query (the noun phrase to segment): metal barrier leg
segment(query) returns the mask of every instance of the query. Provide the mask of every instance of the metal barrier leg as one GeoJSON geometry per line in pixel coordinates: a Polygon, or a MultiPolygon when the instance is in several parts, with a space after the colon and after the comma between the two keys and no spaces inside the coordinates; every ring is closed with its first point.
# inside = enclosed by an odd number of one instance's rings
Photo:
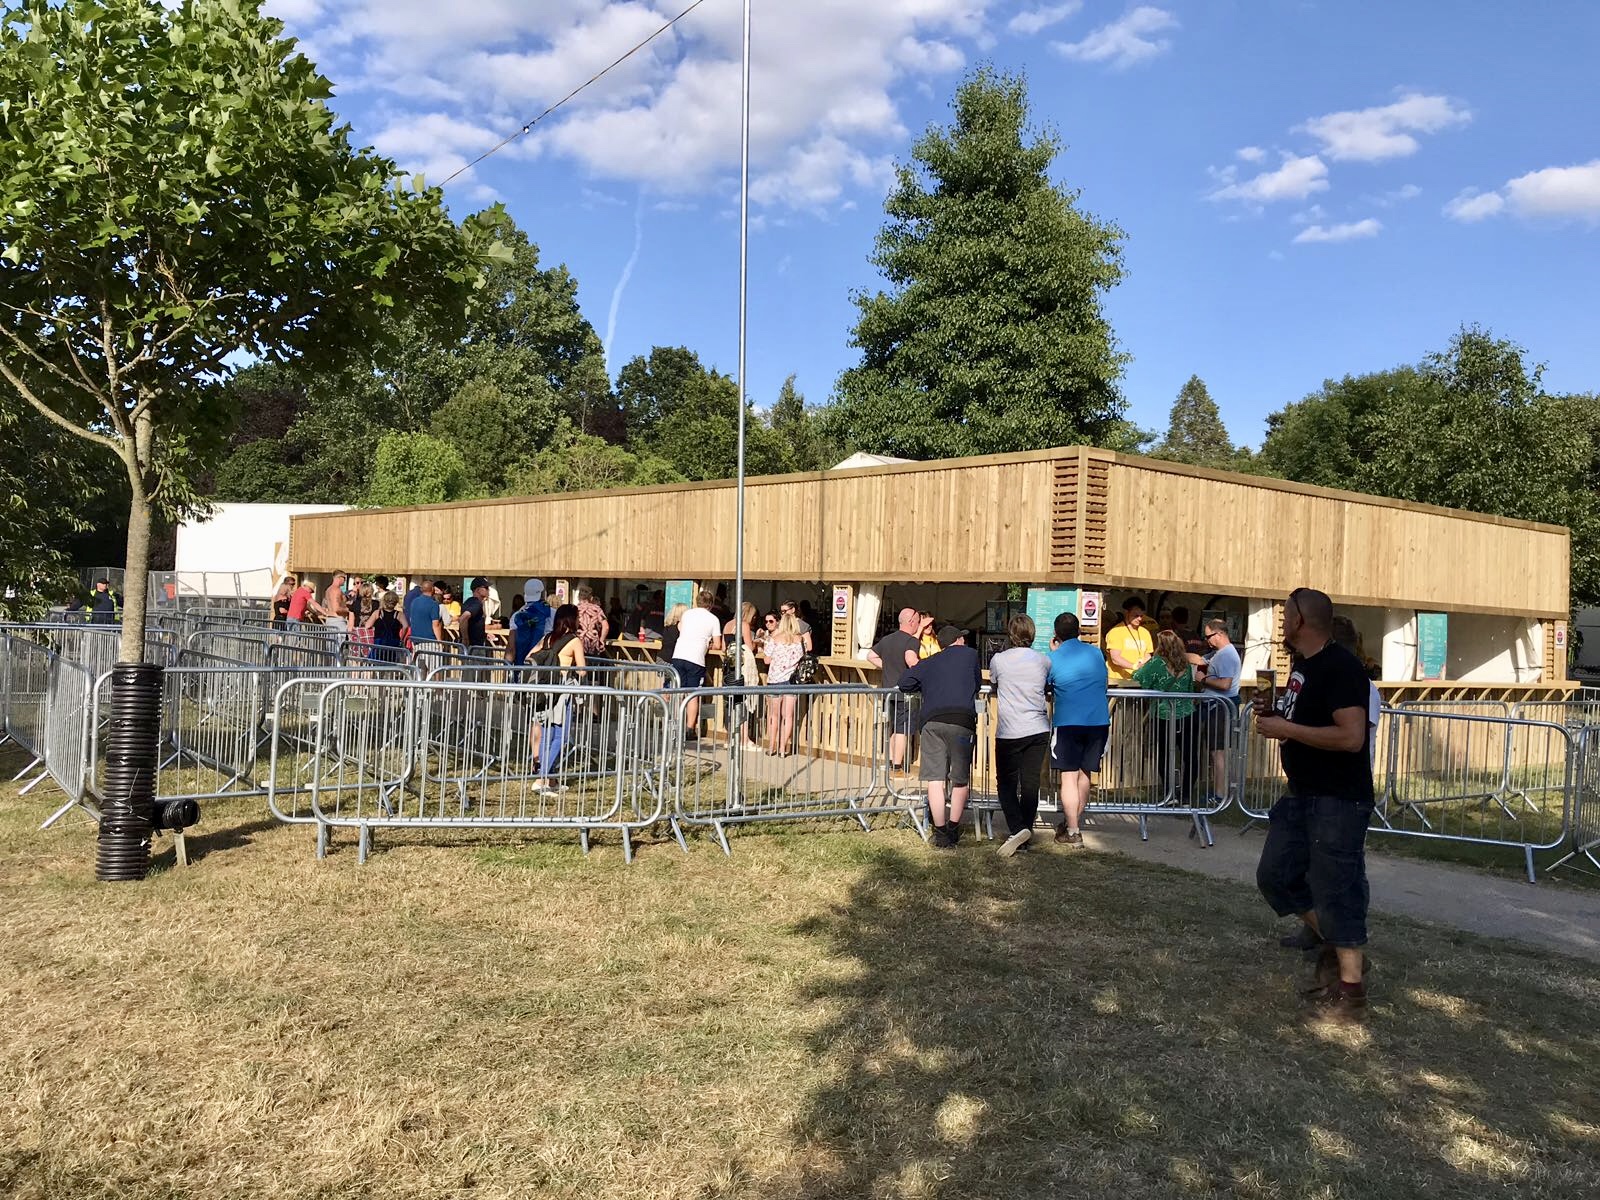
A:
{"type": "Polygon", "coordinates": [[[1138,817],[1140,837],[1142,841],[1149,841],[1147,818],[1145,814],[1141,813],[1138,817]]]}
{"type": "Polygon", "coordinates": [[[621,830],[625,859],[625,863],[632,864],[634,857],[634,849],[630,832],[628,828],[624,826],[621,830]]]}
{"type": "Polygon", "coordinates": [[[1524,847],[1525,853],[1525,862],[1527,877],[1530,884],[1536,884],[1536,875],[1535,871],[1533,847],[1529,845],[1524,847]]]}
{"type": "Polygon", "coordinates": [[[586,857],[590,852],[591,847],[590,840],[590,830],[586,827],[579,829],[580,847],[582,852],[586,857]]]}
{"type": "Polygon", "coordinates": [[[318,821],[317,827],[315,855],[318,860],[322,860],[326,858],[328,850],[329,834],[329,826],[324,822],[318,821]]]}
{"type": "Polygon", "coordinates": [[[686,855],[690,852],[683,832],[681,823],[674,814],[669,821],[669,825],[674,836],[680,847],[686,855]]]}
{"type": "Polygon", "coordinates": [[[358,828],[358,865],[364,865],[368,858],[371,834],[369,825],[362,823],[358,828]]]}
{"type": "Polygon", "coordinates": [[[36,767],[42,765],[44,759],[35,757],[12,778],[13,783],[26,775],[36,767]]]}
{"type": "Polygon", "coordinates": [[[42,771],[19,790],[19,796],[26,795],[35,787],[49,777],[49,771],[47,769],[42,771]]]}
{"type": "Polygon", "coordinates": [[[731,849],[728,842],[724,825],[721,821],[715,821],[713,825],[720,844],[726,856],[731,857],[731,849]]]}

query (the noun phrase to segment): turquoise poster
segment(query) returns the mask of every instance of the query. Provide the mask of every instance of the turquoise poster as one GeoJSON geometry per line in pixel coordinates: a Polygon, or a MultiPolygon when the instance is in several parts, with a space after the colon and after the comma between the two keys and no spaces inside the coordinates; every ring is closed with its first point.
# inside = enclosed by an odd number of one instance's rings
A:
{"type": "Polygon", "coordinates": [[[1033,648],[1049,654],[1056,616],[1063,612],[1078,614],[1079,589],[1067,587],[1030,587],[1027,592],[1026,605],[1027,615],[1034,621],[1036,632],[1033,648]]]}
{"type": "Polygon", "coordinates": [[[1418,677],[1422,680],[1443,680],[1445,676],[1448,648],[1448,615],[1444,613],[1419,613],[1417,615],[1418,677]]]}
{"type": "Polygon", "coordinates": [[[694,581],[679,580],[675,581],[667,581],[665,589],[665,612],[670,613],[675,604],[681,603],[688,607],[693,607],[696,599],[696,586],[694,581]]]}

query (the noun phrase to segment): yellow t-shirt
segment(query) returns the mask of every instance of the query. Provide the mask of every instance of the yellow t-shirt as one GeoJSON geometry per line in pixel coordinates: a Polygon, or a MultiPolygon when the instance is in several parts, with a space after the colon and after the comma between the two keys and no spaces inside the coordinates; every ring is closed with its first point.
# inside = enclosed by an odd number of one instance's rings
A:
{"type": "Polygon", "coordinates": [[[1114,686],[1131,682],[1133,670],[1122,671],[1109,657],[1111,651],[1118,653],[1136,669],[1153,656],[1153,637],[1147,628],[1135,629],[1125,624],[1118,624],[1110,629],[1106,635],[1106,649],[1108,653],[1108,683],[1114,686]]]}

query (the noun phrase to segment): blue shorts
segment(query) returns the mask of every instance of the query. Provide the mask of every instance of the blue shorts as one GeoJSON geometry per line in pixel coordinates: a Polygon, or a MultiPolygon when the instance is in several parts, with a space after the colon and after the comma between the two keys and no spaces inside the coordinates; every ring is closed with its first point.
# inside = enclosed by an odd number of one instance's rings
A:
{"type": "Polygon", "coordinates": [[[670,665],[675,668],[679,676],[681,686],[685,688],[698,688],[703,685],[706,675],[706,669],[703,665],[680,659],[674,658],[670,660],[670,665]]]}
{"type": "Polygon", "coordinates": [[[1061,773],[1083,772],[1093,774],[1099,770],[1108,739],[1109,725],[1062,725],[1053,727],[1050,746],[1052,768],[1061,773]]]}

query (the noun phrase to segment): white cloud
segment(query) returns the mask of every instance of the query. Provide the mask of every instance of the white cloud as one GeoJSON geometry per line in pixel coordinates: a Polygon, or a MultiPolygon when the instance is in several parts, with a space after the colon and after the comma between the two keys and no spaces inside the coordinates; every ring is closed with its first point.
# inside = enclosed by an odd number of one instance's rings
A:
{"type": "Polygon", "coordinates": [[[1298,156],[1288,155],[1277,169],[1262,172],[1246,180],[1237,179],[1235,167],[1229,166],[1214,174],[1222,186],[1210,193],[1208,198],[1214,201],[1238,200],[1256,206],[1283,200],[1301,200],[1328,189],[1326,165],[1316,156],[1298,156]]]}
{"type": "Polygon", "coordinates": [[[1067,2],[1040,6],[1022,11],[1013,16],[1006,26],[1009,33],[1020,35],[1032,35],[1061,22],[1074,15],[1082,9],[1082,0],[1067,0],[1067,2]]]}
{"type": "Polygon", "coordinates": [[[1476,189],[1469,188],[1463,191],[1446,203],[1442,211],[1445,216],[1464,223],[1474,223],[1498,214],[1505,208],[1505,199],[1497,192],[1480,192],[1476,189]]]}
{"type": "Polygon", "coordinates": [[[1469,123],[1472,113],[1446,96],[1406,92],[1395,102],[1385,106],[1331,113],[1311,119],[1296,127],[1295,132],[1307,132],[1321,143],[1321,152],[1331,159],[1370,162],[1411,155],[1420,148],[1415,133],[1432,133],[1469,123]]]}
{"type": "Polygon", "coordinates": [[[1123,69],[1160,55],[1170,48],[1170,39],[1159,35],[1177,27],[1179,22],[1173,14],[1163,9],[1146,5],[1134,8],[1120,18],[1095,30],[1079,42],[1054,42],[1051,47],[1064,57],[1076,61],[1109,63],[1113,68],[1123,69]]]}
{"type": "Polygon", "coordinates": [[[1528,173],[1511,180],[1505,185],[1506,201],[1518,215],[1533,217],[1579,218],[1592,222],[1600,222],[1600,158],[1584,164],[1564,167],[1550,167],[1528,173]]]}
{"type": "Polygon", "coordinates": [[[437,112],[396,118],[373,138],[373,147],[382,154],[394,159],[403,172],[425,175],[429,183],[439,184],[448,176],[465,167],[468,161],[500,141],[504,135],[482,126],[437,112]]]}
{"type": "Polygon", "coordinates": [[[266,15],[291,23],[311,23],[322,15],[322,7],[321,0],[266,0],[262,7],[266,15]]]}
{"type": "Polygon", "coordinates": [[[1308,208],[1292,215],[1290,219],[1292,224],[1307,225],[1318,223],[1324,220],[1327,215],[1326,210],[1319,204],[1313,204],[1308,208]]]}
{"type": "MultiPolygon", "coordinates": [[[[659,28],[684,6],[677,0],[476,0],[440,16],[436,0],[273,0],[287,9],[324,13],[321,25],[290,21],[291,34],[312,34],[344,96],[360,92],[389,120],[383,136],[388,150],[434,175],[481,152],[481,137],[426,119],[441,118],[486,130],[513,131],[659,28]]],[[[882,160],[906,136],[898,97],[963,66],[1001,0],[812,0],[759,6],[753,40],[752,167],[765,203],[803,207],[842,202],[846,190],[876,188],[883,179],[882,160]]],[[[739,159],[740,5],[706,3],[507,149],[525,158],[550,153],[577,162],[597,185],[619,180],[668,195],[720,194],[739,159]]]]}
{"type": "Polygon", "coordinates": [[[1256,163],[1264,160],[1266,156],[1266,151],[1260,147],[1254,146],[1246,146],[1236,150],[1236,157],[1245,162],[1256,163]]]}
{"type": "Polygon", "coordinates": [[[1310,225],[1295,236],[1293,240],[1294,244],[1309,243],[1333,243],[1374,237],[1382,230],[1382,224],[1375,218],[1367,218],[1356,222],[1324,226],[1320,224],[1310,225]]]}

